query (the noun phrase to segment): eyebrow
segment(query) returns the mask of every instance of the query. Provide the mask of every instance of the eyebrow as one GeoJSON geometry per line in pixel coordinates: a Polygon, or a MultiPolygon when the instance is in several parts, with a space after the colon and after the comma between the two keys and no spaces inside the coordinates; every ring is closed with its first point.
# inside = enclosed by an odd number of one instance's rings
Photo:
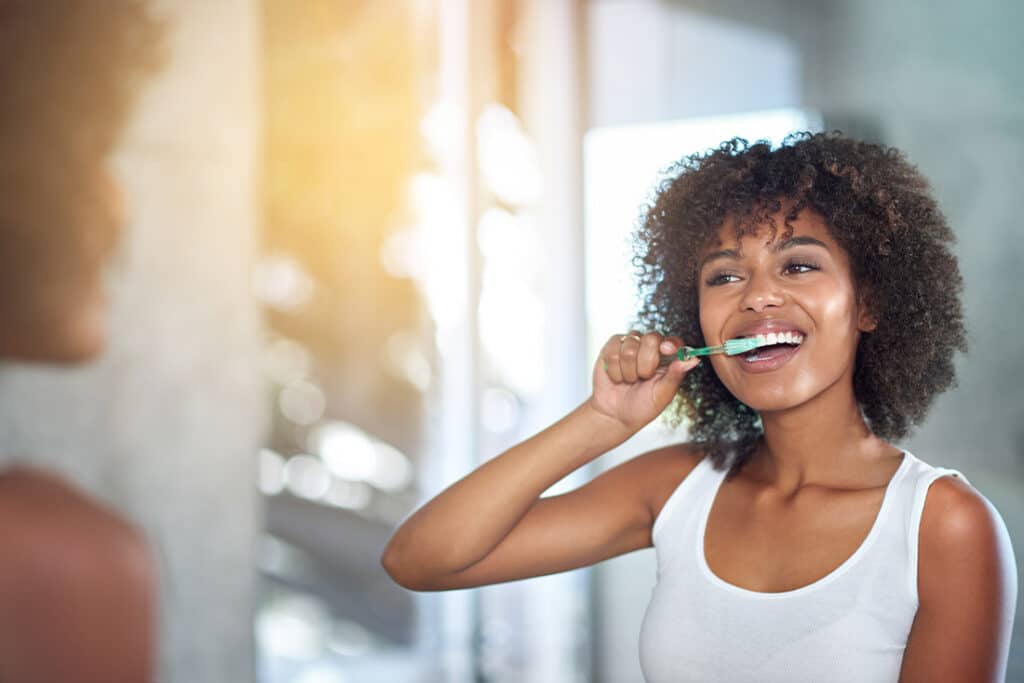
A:
{"type": "MultiPolygon", "coordinates": [[[[825,243],[815,238],[808,236],[794,236],[780,242],[773,250],[777,252],[798,246],[805,245],[819,246],[827,251],[831,251],[825,243]]],[[[719,259],[729,259],[738,260],[741,256],[739,250],[731,249],[726,249],[709,253],[700,260],[699,268],[703,268],[708,262],[719,259]]]]}

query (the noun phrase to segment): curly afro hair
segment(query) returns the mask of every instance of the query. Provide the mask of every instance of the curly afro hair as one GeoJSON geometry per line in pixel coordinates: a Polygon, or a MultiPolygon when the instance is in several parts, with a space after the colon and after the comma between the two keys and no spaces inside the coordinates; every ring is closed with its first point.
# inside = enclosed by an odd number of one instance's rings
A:
{"type": "Polygon", "coordinates": [[[33,155],[46,154],[46,146],[39,144],[40,138],[64,151],[63,164],[71,160],[67,153],[104,155],[111,150],[134,103],[139,84],[163,63],[162,22],[154,17],[146,0],[0,0],[0,118],[0,133],[6,146],[25,137],[34,145],[33,155]]]}
{"type": "Polygon", "coordinates": [[[9,238],[14,230],[30,230],[28,226],[60,226],[60,234],[49,237],[51,251],[63,249],[82,221],[83,208],[95,202],[89,180],[114,147],[133,108],[141,84],[163,64],[163,22],[154,16],[145,0],[0,0],[0,206],[6,211],[0,218],[0,227],[9,238]]]}
{"type": "MultiPolygon", "coordinates": [[[[854,395],[872,431],[883,439],[900,440],[921,422],[936,395],[955,385],[954,352],[968,350],[961,301],[963,285],[953,248],[955,237],[932,196],[928,182],[899,150],[850,139],[837,132],[813,134],[792,134],[775,150],[767,141],[730,140],[707,152],[685,157],[667,170],[635,234],[635,264],[642,300],[636,326],[679,336],[691,345],[705,345],[699,321],[698,274],[700,253],[714,240],[727,218],[732,218],[737,239],[767,224],[774,233],[778,228],[771,216],[787,207],[783,238],[792,234],[792,222],[803,208],[817,212],[849,257],[855,287],[865,298],[879,326],[861,337],[857,351],[853,382],[854,395]],[[914,349],[893,363],[893,349],[914,349]]],[[[703,445],[717,470],[730,466],[729,476],[734,476],[751,457],[762,428],[758,413],[732,396],[707,362],[687,374],[665,418],[674,427],[686,420],[692,440],[703,445]]]]}

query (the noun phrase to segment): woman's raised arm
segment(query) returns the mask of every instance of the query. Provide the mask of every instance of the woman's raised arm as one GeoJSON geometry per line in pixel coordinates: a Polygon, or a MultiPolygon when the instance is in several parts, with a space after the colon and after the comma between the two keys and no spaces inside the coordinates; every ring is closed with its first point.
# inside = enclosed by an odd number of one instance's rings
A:
{"type": "Polygon", "coordinates": [[[660,354],[677,350],[682,341],[652,333],[641,335],[612,336],[601,352],[594,369],[594,392],[588,400],[550,427],[492,459],[429,501],[398,528],[386,547],[381,564],[398,583],[413,590],[438,590],[469,587],[552,573],[583,566],[648,545],[651,515],[648,496],[651,472],[664,471],[655,464],[678,456],[678,451],[656,451],[612,469],[581,488],[559,496],[540,498],[541,494],[560,479],[620,444],[661,413],[675,394],[684,373],[696,366],[696,359],[659,368],[660,354]]]}

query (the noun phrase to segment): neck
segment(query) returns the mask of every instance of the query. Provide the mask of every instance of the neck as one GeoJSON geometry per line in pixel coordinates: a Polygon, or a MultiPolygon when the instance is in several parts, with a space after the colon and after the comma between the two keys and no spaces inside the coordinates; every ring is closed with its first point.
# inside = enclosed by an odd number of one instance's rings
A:
{"type": "Polygon", "coordinates": [[[785,494],[794,493],[806,485],[837,486],[856,486],[863,478],[865,467],[884,457],[894,455],[896,451],[870,431],[856,403],[852,387],[852,377],[845,377],[807,403],[786,410],[761,413],[764,435],[751,462],[751,475],[785,494]]]}

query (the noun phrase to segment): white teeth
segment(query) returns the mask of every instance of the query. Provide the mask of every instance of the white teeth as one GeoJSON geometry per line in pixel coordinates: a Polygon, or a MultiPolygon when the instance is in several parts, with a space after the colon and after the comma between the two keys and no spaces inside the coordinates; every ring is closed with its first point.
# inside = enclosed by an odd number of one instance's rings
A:
{"type": "Polygon", "coordinates": [[[774,332],[766,334],[759,334],[754,337],[758,347],[779,344],[785,344],[800,345],[804,339],[803,335],[797,332],[789,331],[783,332],[774,332]]]}
{"type": "MultiPolygon", "coordinates": [[[[804,340],[804,336],[798,332],[788,331],[783,332],[776,332],[765,334],[759,334],[753,337],[756,342],[758,348],[778,344],[783,344],[800,345],[804,340]]],[[[743,361],[747,363],[752,363],[764,360],[756,351],[751,351],[743,355],[743,361]]]]}

